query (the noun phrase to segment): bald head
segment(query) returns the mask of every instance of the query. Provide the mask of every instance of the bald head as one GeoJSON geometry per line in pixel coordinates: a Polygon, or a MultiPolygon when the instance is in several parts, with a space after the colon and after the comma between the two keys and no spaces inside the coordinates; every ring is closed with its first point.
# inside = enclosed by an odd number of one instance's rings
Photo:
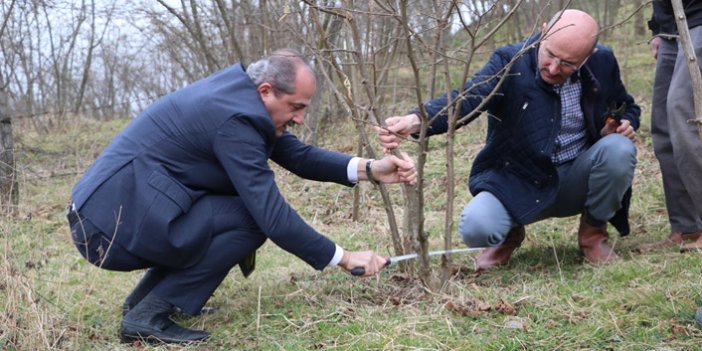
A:
{"type": "Polygon", "coordinates": [[[585,50],[588,54],[593,50],[597,43],[599,30],[597,22],[587,13],[579,10],[569,9],[556,13],[548,23],[543,25],[542,30],[543,40],[548,40],[561,43],[568,44],[568,48],[575,50],[577,54],[585,50]]]}
{"type": "Polygon", "coordinates": [[[558,13],[547,23],[543,23],[541,41],[538,54],[539,61],[538,65],[542,80],[550,84],[560,84],[577,71],[596,50],[599,29],[595,20],[588,14],[582,11],[569,9],[558,13]]]}

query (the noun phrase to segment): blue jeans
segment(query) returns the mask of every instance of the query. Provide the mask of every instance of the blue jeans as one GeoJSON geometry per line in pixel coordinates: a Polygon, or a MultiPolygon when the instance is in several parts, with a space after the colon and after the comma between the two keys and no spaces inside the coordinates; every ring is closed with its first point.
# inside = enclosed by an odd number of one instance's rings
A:
{"type": "MultiPolygon", "coordinates": [[[[628,138],[619,134],[611,134],[598,141],[574,160],[558,166],[557,170],[559,178],[559,191],[553,203],[537,216],[534,222],[553,217],[566,217],[575,215],[587,210],[590,217],[603,221],[610,219],[621,207],[621,202],[624,194],[631,185],[636,163],[636,148],[628,138]]],[[[518,225],[509,214],[501,202],[490,192],[480,192],[463,209],[458,228],[463,241],[470,247],[496,246],[502,244],[510,230],[518,225]]]]}

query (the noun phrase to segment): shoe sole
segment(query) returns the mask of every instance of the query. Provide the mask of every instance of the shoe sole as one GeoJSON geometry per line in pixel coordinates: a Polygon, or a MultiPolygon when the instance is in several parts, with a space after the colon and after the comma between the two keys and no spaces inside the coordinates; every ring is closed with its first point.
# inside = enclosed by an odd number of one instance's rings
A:
{"type": "Polygon", "coordinates": [[[119,338],[121,343],[133,343],[138,341],[153,345],[158,344],[191,344],[205,342],[210,336],[197,340],[185,340],[175,339],[159,338],[155,336],[151,335],[142,336],[141,334],[137,333],[134,334],[130,333],[126,333],[120,329],[119,334],[119,338]]]}
{"type": "MultiPolygon", "coordinates": [[[[176,307],[173,308],[172,315],[178,315],[178,314],[190,317],[193,317],[208,314],[214,314],[217,310],[217,308],[208,306],[203,306],[199,312],[193,315],[188,314],[182,311],[180,308],[176,307]]],[[[130,305],[126,305],[122,307],[122,316],[124,317],[134,306],[130,305]]]]}

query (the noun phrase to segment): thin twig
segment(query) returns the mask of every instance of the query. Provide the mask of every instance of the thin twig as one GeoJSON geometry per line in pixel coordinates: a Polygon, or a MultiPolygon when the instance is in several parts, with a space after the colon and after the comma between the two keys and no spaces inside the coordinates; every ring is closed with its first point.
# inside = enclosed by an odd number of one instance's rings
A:
{"type": "Polygon", "coordinates": [[[257,309],[256,330],[256,336],[257,342],[259,339],[260,328],[261,310],[261,298],[262,288],[259,284],[258,294],[257,309]]]}
{"type": "Polygon", "coordinates": [[[550,237],[551,245],[551,247],[553,251],[554,256],[557,266],[558,271],[561,282],[565,281],[564,280],[562,271],[556,248],[555,249],[555,244],[552,236],[548,236],[550,237]]]}
{"type": "Polygon", "coordinates": [[[653,2],[653,0],[649,0],[641,5],[627,17],[623,20],[617,23],[604,27],[599,30],[599,34],[607,30],[609,30],[619,26],[625,23],[635,15],[646,6],[653,2]]]}
{"type": "Polygon", "coordinates": [[[397,137],[401,138],[401,139],[413,142],[418,143],[419,141],[413,138],[401,135],[392,131],[386,127],[384,126],[380,126],[375,123],[372,121],[354,117],[351,117],[351,120],[370,125],[377,128],[380,128],[392,134],[397,137]]]}

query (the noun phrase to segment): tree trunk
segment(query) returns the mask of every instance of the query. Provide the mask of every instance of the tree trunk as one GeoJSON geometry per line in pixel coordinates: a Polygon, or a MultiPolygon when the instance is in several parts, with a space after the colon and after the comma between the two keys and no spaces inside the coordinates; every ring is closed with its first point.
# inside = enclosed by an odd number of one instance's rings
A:
{"type": "Polygon", "coordinates": [[[18,202],[18,189],[15,177],[14,149],[13,144],[12,125],[12,121],[7,112],[6,98],[4,92],[0,90],[0,213],[7,214],[14,213],[18,202]]]}

